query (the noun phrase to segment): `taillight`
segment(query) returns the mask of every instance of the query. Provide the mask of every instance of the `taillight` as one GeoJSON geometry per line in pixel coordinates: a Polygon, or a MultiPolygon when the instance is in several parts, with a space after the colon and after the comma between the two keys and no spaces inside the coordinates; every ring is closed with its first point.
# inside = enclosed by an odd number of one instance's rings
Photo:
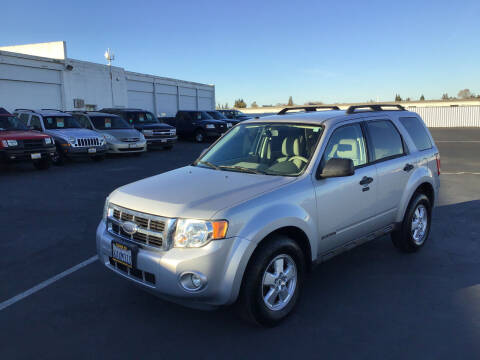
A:
{"type": "Polygon", "coordinates": [[[441,167],[440,154],[438,153],[436,154],[435,155],[436,159],[437,171],[437,175],[440,175],[441,171],[441,167]]]}

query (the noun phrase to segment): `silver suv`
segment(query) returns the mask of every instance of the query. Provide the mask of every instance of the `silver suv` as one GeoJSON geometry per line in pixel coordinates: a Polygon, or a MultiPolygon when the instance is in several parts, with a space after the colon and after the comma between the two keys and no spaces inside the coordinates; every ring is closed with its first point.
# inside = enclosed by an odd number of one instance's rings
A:
{"type": "Polygon", "coordinates": [[[91,130],[85,129],[81,126],[71,114],[60,110],[50,109],[33,110],[27,109],[16,109],[14,113],[28,126],[32,129],[49,135],[54,138],[57,149],[56,153],[52,160],[57,165],[63,164],[67,158],[89,157],[96,161],[100,161],[104,159],[107,148],[105,137],[91,130]]]}
{"type": "Polygon", "coordinates": [[[365,242],[389,233],[395,247],[404,252],[415,252],[423,246],[429,235],[433,206],[439,190],[440,160],[438,150],[423,121],[416,113],[406,111],[399,105],[374,105],[351,106],[347,111],[332,106],[330,110],[320,111],[321,106],[287,110],[278,115],[244,121],[231,129],[207,150],[191,165],[126,185],[112,192],[106,200],[103,218],[96,231],[97,249],[101,263],[111,270],[143,288],[173,301],[196,307],[209,307],[237,303],[246,317],[262,325],[273,326],[287,316],[297,303],[303,286],[305,274],[315,265],[365,242]]]}

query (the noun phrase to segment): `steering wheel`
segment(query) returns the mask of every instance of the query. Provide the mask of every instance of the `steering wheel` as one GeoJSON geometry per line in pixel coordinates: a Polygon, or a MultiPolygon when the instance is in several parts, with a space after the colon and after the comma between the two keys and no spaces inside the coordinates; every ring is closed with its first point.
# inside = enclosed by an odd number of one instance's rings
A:
{"type": "Polygon", "coordinates": [[[302,162],[308,163],[308,159],[304,158],[306,157],[300,156],[293,156],[289,158],[288,161],[299,160],[304,161],[302,162]]]}

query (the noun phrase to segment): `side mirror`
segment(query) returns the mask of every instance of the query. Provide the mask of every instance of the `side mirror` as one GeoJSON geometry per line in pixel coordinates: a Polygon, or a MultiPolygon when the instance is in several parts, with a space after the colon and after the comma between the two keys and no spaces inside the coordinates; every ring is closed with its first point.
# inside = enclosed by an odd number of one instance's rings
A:
{"type": "Polygon", "coordinates": [[[324,178],[339,177],[343,177],[350,176],[354,175],[355,170],[354,169],[354,164],[352,159],[340,158],[330,158],[321,170],[320,166],[317,172],[317,179],[324,178]]]}

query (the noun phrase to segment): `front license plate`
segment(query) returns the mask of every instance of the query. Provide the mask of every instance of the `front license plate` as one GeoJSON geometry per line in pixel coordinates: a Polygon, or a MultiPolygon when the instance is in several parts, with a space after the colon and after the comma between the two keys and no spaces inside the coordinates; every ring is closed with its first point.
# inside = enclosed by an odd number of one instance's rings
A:
{"type": "Polygon", "coordinates": [[[163,143],[168,141],[165,139],[161,139],[162,144],[163,143]]]}
{"type": "Polygon", "coordinates": [[[41,158],[41,154],[39,153],[32,153],[31,156],[32,159],[39,159],[41,158]]]}
{"type": "Polygon", "coordinates": [[[112,241],[112,256],[113,260],[118,262],[129,267],[133,267],[134,263],[134,254],[135,256],[133,249],[128,246],[125,245],[114,241],[112,241]]]}
{"type": "Polygon", "coordinates": [[[129,144],[129,148],[136,148],[137,146],[137,144],[129,144]]]}
{"type": "Polygon", "coordinates": [[[96,149],[94,148],[89,148],[88,151],[88,153],[96,153],[96,149]]]}

